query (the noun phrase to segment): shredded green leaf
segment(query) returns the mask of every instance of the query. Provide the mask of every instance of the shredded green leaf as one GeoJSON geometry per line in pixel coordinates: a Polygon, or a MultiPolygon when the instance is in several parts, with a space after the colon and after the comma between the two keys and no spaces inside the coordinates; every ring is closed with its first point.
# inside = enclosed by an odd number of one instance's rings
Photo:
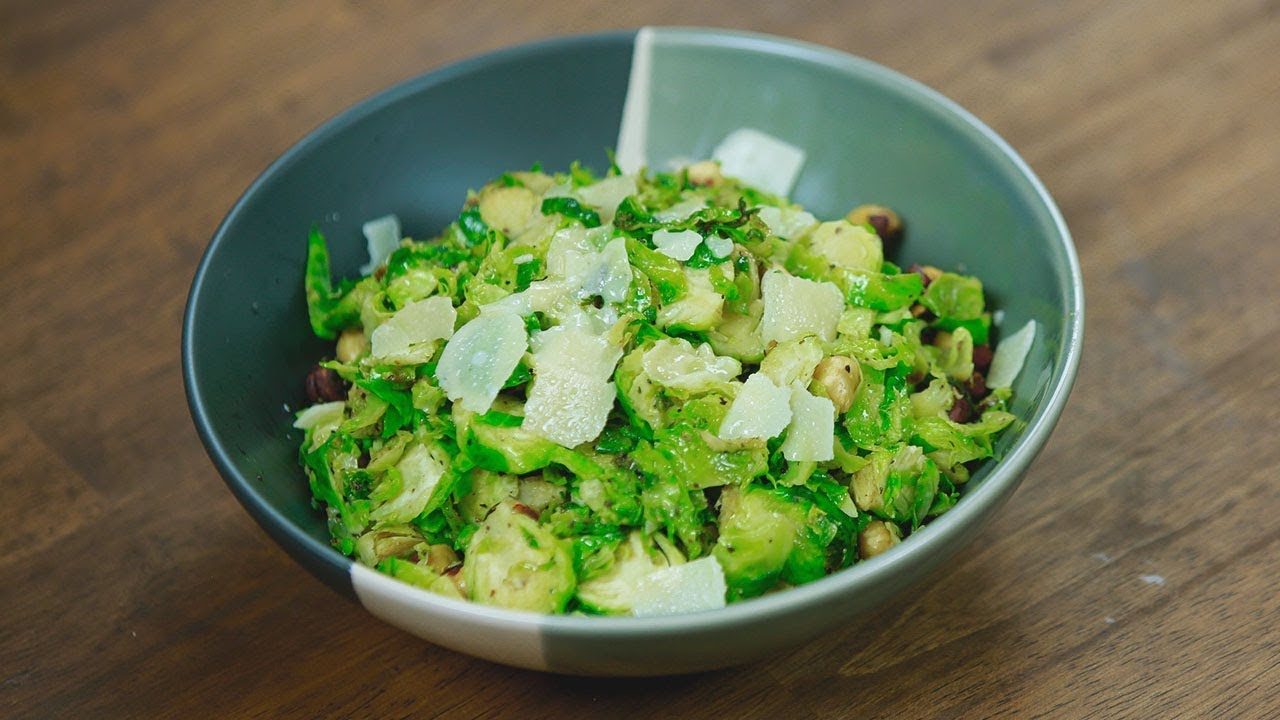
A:
{"type": "Polygon", "coordinates": [[[338,551],[427,591],[478,602],[549,613],[626,614],[652,579],[683,577],[675,570],[696,560],[717,569],[680,593],[729,603],[824,577],[911,535],[961,501],[972,473],[997,455],[998,438],[1014,421],[1008,387],[988,392],[980,378],[994,333],[981,281],[949,271],[929,281],[886,260],[878,236],[842,221],[819,223],[788,201],[724,177],[695,185],[688,170],[623,177],[610,155],[607,184],[577,162],[566,173],[507,172],[478,192],[444,231],[425,241],[406,239],[371,275],[335,282],[326,240],[317,227],[308,236],[304,284],[309,322],[316,337],[339,341],[323,365],[346,386],[346,398],[299,415],[301,465],[338,551]],[[703,239],[690,254],[653,241],[656,232],[695,232],[703,239]]]}

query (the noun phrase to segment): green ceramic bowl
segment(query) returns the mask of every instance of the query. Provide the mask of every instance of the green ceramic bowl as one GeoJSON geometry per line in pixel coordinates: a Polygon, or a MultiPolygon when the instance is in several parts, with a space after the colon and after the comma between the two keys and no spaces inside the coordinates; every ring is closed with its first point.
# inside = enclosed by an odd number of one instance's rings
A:
{"type": "Polygon", "coordinates": [[[365,101],[305,137],[253,183],[219,227],[195,275],[184,320],[183,366],[190,409],[207,450],[232,491],[270,535],[314,574],[379,617],[439,645],[502,663],[574,674],[635,675],[682,673],[736,664],[770,655],[847,622],[916,582],[963,548],[1014,490],[1061,413],[1077,369],[1084,321],[1079,265],[1064,222],[1042,185],[1009,146],[965,110],[923,85],[873,63],[825,48],[778,38],[718,30],[650,28],[629,32],[556,39],[487,54],[426,74],[365,101]],[[360,223],[394,211],[412,236],[432,236],[455,216],[466,191],[507,170],[540,163],[561,169],[577,158],[601,166],[608,146],[658,167],[670,158],[705,158],[720,139],[739,127],[754,127],[803,148],[808,156],[792,196],[820,217],[838,217],[857,204],[874,201],[897,208],[907,220],[910,233],[896,260],[962,268],[982,278],[1006,328],[1036,319],[1040,332],[1017,383],[1013,410],[1021,422],[999,442],[1003,459],[979,470],[958,506],[886,554],[807,585],[704,613],[662,618],[547,617],[465,603],[429,594],[353,563],[330,547],[322,515],[313,509],[297,456],[290,409],[301,406],[303,373],[328,347],[310,335],[302,287],[306,231],[317,223],[332,242],[336,272],[351,275],[366,258],[360,223]]]}

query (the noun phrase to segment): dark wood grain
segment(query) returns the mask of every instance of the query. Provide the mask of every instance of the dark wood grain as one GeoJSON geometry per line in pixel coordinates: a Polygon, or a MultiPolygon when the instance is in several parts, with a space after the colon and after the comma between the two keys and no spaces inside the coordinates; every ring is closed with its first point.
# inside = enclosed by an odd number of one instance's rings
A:
{"type": "Polygon", "coordinates": [[[0,715],[15,717],[916,717],[1280,717],[1280,273],[1280,7],[1274,2],[1113,2],[802,3],[406,2],[8,1],[0,5],[0,308],[6,321],[0,358],[0,648],[0,715]],[[1060,425],[1021,489],[969,552],[927,584],[863,621],[770,662],[696,677],[641,681],[582,680],[511,670],[440,650],[383,625],[322,586],[271,544],[225,490],[194,435],[182,395],[178,358],[180,312],[197,259],[220,216],[265,164],[322,119],[388,84],[472,53],[541,36],[640,24],[730,25],[803,38],[863,55],[923,80],[976,112],[1021,151],[1056,196],[1076,237],[1087,284],[1087,341],[1079,381],[1060,425]]]}

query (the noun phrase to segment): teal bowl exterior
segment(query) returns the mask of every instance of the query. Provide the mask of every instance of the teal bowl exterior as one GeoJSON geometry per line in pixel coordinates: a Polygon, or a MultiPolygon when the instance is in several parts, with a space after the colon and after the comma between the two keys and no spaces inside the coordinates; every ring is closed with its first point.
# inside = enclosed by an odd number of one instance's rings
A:
{"type": "Polygon", "coordinates": [[[775,37],[710,29],[647,28],[635,31],[555,39],[495,52],[439,69],[370,98],[315,130],[268,168],[245,192],[214,235],[194,278],[184,319],[182,356],[188,400],[199,435],[232,492],[280,546],[325,582],[362,603],[374,615],[442,646],[501,663],[574,675],[645,675],[686,673],[738,664],[779,652],[848,622],[918,581],[963,548],[1013,492],[1062,412],[1078,367],[1083,325],[1083,290],[1076,254],[1062,217],[1038,179],[1010,147],[971,114],[932,90],[882,66],[826,48],[775,37]],[[808,157],[791,196],[820,217],[837,217],[861,202],[894,206],[907,220],[909,232],[895,259],[963,269],[982,278],[1006,329],[1036,320],[1038,336],[1016,385],[1012,409],[1019,420],[1000,440],[1001,459],[979,470],[958,505],[889,552],[815,582],[705,613],[659,618],[550,617],[477,605],[432,595],[353,563],[330,547],[323,517],[313,507],[297,458],[291,411],[302,403],[301,376],[329,348],[310,335],[302,287],[306,232],[317,224],[332,241],[335,271],[351,275],[365,259],[359,227],[364,220],[394,211],[413,237],[431,236],[455,217],[465,193],[504,171],[537,163],[564,169],[572,159],[603,166],[607,147],[618,147],[620,161],[660,167],[673,158],[704,158],[730,130],[755,127],[804,149],[808,157]]]}

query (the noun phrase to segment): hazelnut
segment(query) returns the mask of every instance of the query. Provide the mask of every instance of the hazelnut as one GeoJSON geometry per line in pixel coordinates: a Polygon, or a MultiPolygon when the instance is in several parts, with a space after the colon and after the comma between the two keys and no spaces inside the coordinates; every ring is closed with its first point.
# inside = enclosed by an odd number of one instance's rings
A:
{"type": "Polygon", "coordinates": [[[368,341],[363,331],[358,328],[349,328],[341,332],[336,344],[335,356],[338,361],[344,363],[351,363],[368,350],[368,341]]]}
{"type": "Polygon", "coordinates": [[[711,159],[690,164],[686,169],[689,183],[700,186],[710,186],[719,184],[723,179],[719,164],[711,159]]]}
{"type": "Polygon", "coordinates": [[[855,504],[860,510],[867,512],[882,510],[884,503],[884,493],[887,479],[886,474],[878,471],[874,464],[868,464],[854,473],[850,485],[855,504]]]}
{"type": "Polygon", "coordinates": [[[443,574],[446,570],[455,565],[460,561],[454,549],[448,545],[442,544],[434,544],[429,546],[426,557],[427,565],[437,572],[443,574]]]}
{"type": "MultiPolygon", "coordinates": [[[[988,394],[989,390],[986,386],[985,382],[985,378],[982,372],[975,370],[966,385],[966,388],[971,398],[975,400],[980,400],[988,394]]],[[[976,347],[975,349],[975,367],[976,365],[976,347]]]]}
{"type": "Polygon", "coordinates": [[[859,364],[846,356],[832,356],[824,359],[816,366],[813,375],[814,379],[825,391],[826,395],[834,405],[837,414],[843,414],[849,410],[852,405],[854,396],[861,381],[861,372],[859,364]]]}
{"type": "Polygon", "coordinates": [[[883,521],[876,520],[871,522],[858,536],[858,548],[860,557],[865,560],[885,552],[901,541],[901,535],[897,526],[883,521]]]}
{"type": "Polygon", "coordinates": [[[908,269],[909,272],[913,272],[919,274],[922,278],[924,287],[928,287],[932,282],[936,280],[942,275],[943,271],[935,266],[927,265],[912,264],[908,269]]]}
{"type": "Polygon", "coordinates": [[[896,212],[884,206],[871,204],[859,206],[850,211],[846,217],[849,222],[858,225],[868,224],[873,228],[883,241],[888,242],[896,241],[901,235],[903,230],[903,224],[896,212]]]}
{"type": "Polygon", "coordinates": [[[362,561],[375,564],[390,557],[411,558],[415,554],[415,549],[422,544],[422,538],[413,531],[402,527],[393,527],[371,531],[361,536],[357,542],[357,547],[362,561]]]}
{"type": "Polygon", "coordinates": [[[331,402],[345,399],[347,395],[347,385],[335,371],[316,365],[308,373],[304,381],[305,394],[310,405],[325,402],[331,402]]]}
{"type": "Polygon", "coordinates": [[[974,346],[972,355],[972,359],[975,369],[981,372],[987,372],[993,358],[993,352],[991,348],[988,344],[974,346]]]}

